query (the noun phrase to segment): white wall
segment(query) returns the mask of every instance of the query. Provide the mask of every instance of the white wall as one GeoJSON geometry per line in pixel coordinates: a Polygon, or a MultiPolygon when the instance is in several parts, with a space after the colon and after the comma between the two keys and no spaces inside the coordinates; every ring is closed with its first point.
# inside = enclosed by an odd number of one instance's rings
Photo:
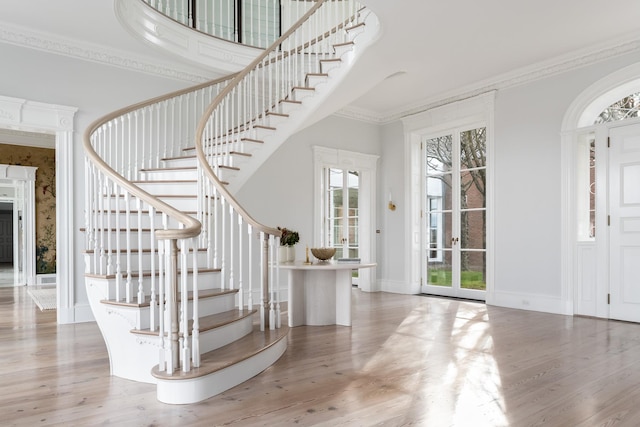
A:
{"type": "Polygon", "coordinates": [[[186,83],[109,66],[0,43],[0,57],[2,61],[0,84],[0,95],[78,108],[74,125],[76,130],[73,143],[74,155],[74,185],[73,189],[74,211],[74,254],[58,254],[58,257],[73,256],[75,261],[74,311],[71,315],[75,322],[92,320],[84,287],[84,261],[81,253],[84,248],[84,236],[79,231],[84,225],[84,156],[82,146],[82,136],[89,124],[100,117],[116,109],[168,92],[188,86],[186,83]]]}

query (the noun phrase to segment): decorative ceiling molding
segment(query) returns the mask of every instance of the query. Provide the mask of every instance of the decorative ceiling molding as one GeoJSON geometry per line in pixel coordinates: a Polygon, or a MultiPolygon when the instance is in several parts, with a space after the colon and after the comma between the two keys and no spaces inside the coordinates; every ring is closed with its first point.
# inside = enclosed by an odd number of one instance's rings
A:
{"type": "Polygon", "coordinates": [[[546,78],[633,52],[640,52],[640,40],[634,39],[607,45],[600,45],[529,66],[471,85],[415,103],[396,110],[383,113],[379,113],[356,107],[348,106],[335,113],[339,116],[381,124],[387,124],[418,113],[495,90],[500,90],[525,84],[546,78]]]}
{"type": "Polygon", "coordinates": [[[194,83],[200,83],[210,80],[211,76],[206,76],[195,71],[180,69],[156,63],[151,59],[130,55],[102,46],[64,38],[55,35],[32,31],[23,27],[13,26],[4,22],[0,27],[0,42],[61,55],[73,58],[116,67],[194,83]]]}

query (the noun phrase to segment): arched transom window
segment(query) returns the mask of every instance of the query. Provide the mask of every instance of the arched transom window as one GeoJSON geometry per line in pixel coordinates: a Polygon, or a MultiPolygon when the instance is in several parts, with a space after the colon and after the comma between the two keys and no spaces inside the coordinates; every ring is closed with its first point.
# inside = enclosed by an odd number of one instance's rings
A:
{"type": "Polygon", "coordinates": [[[640,117],[640,92],[635,92],[615,102],[603,110],[598,116],[594,122],[595,125],[611,122],[624,120],[632,118],[640,117]]]}

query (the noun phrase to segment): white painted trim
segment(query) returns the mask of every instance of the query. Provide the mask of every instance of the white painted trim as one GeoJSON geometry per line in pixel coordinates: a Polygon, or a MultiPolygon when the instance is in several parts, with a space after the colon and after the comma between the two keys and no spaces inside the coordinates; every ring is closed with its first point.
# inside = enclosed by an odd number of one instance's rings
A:
{"type": "MultiPolygon", "coordinates": [[[[376,262],[376,235],[375,226],[376,222],[377,164],[380,156],[318,146],[313,146],[314,168],[314,233],[313,238],[314,245],[322,244],[323,219],[322,214],[324,210],[322,205],[324,191],[323,184],[323,169],[328,168],[339,168],[349,170],[356,170],[360,172],[360,200],[363,204],[360,208],[359,244],[362,263],[376,262]]],[[[376,276],[376,269],[360,269],[358,287],[365,291],[378,291],[376,276]]]]}
{"type": "Polygon", "coordinates": [[[486,304],[497,306],[516,309],[537,311],[556,314],[567,314],[568,310],[567,301],[557,297],[545,296],[536,294],[516,293],[500,291],[493,291],[493,301],[486,304]]]}
{"type": "Polygon", "coordinates": [[[406,281],[402,281],[384,280],[378,280],[378,288],[383,292],[402,294],[416,295],[420,293],[420,289],[419,282],[417,287],[413,284],[406,281]]]}
{"type": "Polygon", "coordinates": [[[77,108],[31,101],[23,99],[0,96],[0,127],[23,131],[56,134],[56,185],[57,191],[56,209],[57,257],[57,323],[74,323],[76,320],[74,303],[75,299],[75,267],[73,189],[73,146],[74,118],[77,108]]]}
{"type": "Polygon", "coordinates": [[[485,297],[488,303],[492,303],[493,299],[495,210],[493,193],[494,177],[494,144],[493,140],[495,90],[473,98],[442,106],[402,119],[405,133],[405,198],[408,202],[408,208],[405,214],[405,235],[410,237],[406,240],[405,253],[409,254],[405,259],[405,277],[409,278],[410,288],[420,287],[420,278],[425,274],[422,262],[423,256],[421,211],[424,205],[423,191],[416,191],[416,186],[422,187],[422,167],[420,143],[423,136],[442,132],[448,129],[479,124],[487,127],[487,184],[486,261],[487,275],[485,297]]]}

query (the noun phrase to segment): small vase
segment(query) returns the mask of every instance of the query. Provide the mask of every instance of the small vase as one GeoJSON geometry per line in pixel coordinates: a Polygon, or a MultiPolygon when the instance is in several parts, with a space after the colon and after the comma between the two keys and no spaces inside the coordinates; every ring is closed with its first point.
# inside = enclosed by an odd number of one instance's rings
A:
{"type": "Polygon", "coordinates": [[[292,262],[295,261],[295,246],[287,246],[288,254],[288,258],[287,256],[288,261],[292,262]]]}
{"type": "Polygon", "coordinates": [[[280,263],[287,262],[289,261],[289,254],[288,247],[286,246],[280,246],[278,249],[279,253],[278,254],[280,263]]]}

